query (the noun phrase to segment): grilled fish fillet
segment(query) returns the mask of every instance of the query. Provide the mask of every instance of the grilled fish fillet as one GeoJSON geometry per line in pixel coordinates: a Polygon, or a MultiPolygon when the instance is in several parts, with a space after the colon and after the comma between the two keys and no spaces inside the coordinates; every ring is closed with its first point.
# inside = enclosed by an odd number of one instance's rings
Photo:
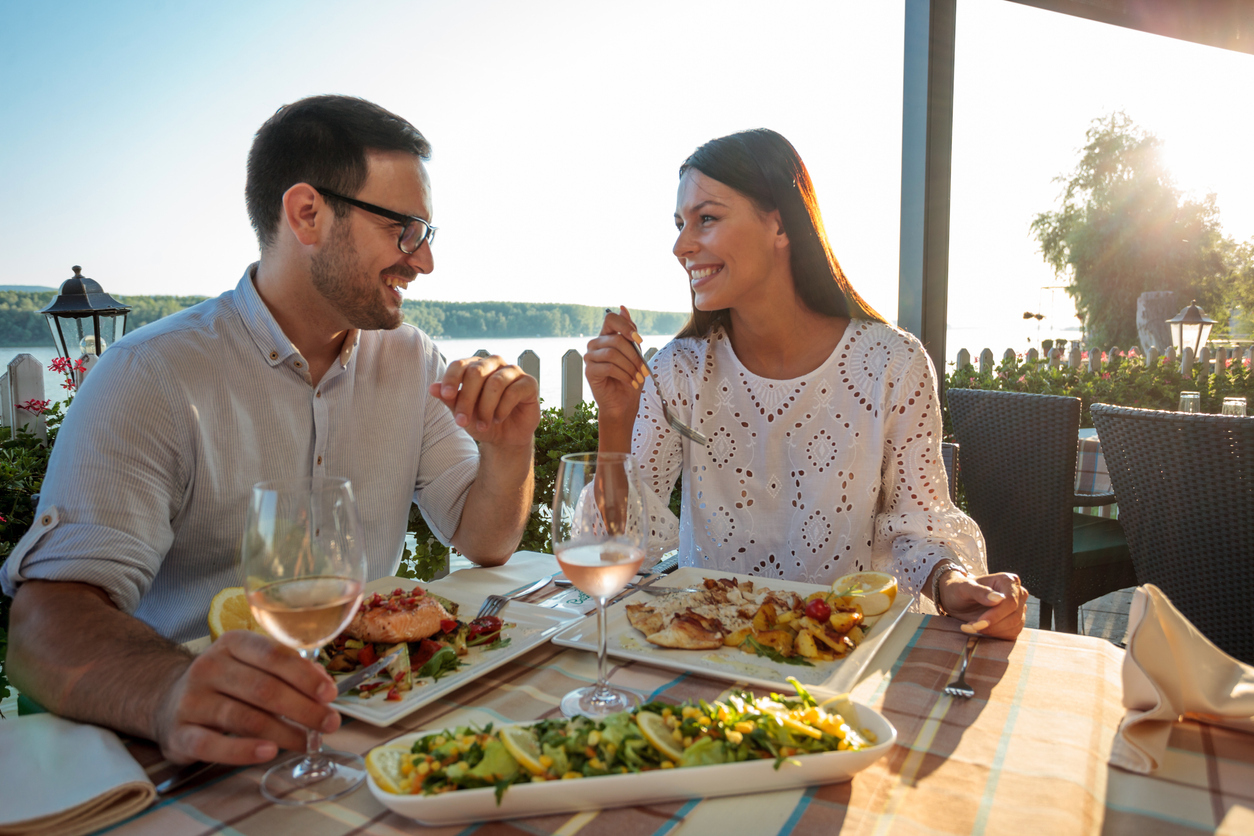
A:
{"type": "Polygon", "coordinates": [[[393,595],[385,599],[377,595],[365,602],[345,631],[348,636],[368,642],[392,644],[417,641],[441,631],[441,622],[453,620],[453,616],[432,596],[422,594],[420,590],[393,595]]]}
{"type": "Polygon", "coordinates": [[[765,588],[754,589],[753,581],[744,581],[738,584],[733,579],[714,579],[706,578],[703,589],[695,592],[660,596],[651,603],[630,604],[625,607],[629,624],[644,633],[649,642],[659,646],[680,649],[709,649],[721,647],[727,635],[750,624],[754,615],[764,602],[773,602],[780,610],[791,610],[801,599],[793,592],[780,592],[765,588]]]}

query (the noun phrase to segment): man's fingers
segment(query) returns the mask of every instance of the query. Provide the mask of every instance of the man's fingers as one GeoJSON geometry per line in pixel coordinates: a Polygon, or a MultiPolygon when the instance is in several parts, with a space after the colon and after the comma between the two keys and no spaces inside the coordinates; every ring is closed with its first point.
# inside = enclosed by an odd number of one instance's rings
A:
{"type": "Polygon", "coordinates": [[[272,740],[242,737],[231,737],[206,727],[192,724],[185,724],[175,729],[163,751],[167,758],[176,763],[190,763],[196,761],[237,765],[247,765],[267,762],[277,755],[279,746],[272,740]]]}
{"type": "Polygon", "coordinates": [[[295,651],[259,634],[241,630],[225,633],[211,648],[225,641],[224,648],[234,657],[248,666],[270,673],[278,677],[303,694],[326,703],[333,700],[336,694],[334,681],[322,666],[304,659],[295,651]]]}

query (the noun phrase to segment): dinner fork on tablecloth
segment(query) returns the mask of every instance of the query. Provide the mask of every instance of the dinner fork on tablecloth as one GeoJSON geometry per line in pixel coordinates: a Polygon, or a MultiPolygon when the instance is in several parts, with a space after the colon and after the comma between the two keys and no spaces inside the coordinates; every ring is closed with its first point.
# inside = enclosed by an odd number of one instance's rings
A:
{"type": "Polygon", "coordinates": [[[953,697],[970,698],[975,695],[974,689],[969,686],[965,679],[965,674],[975,647],[979,640],[979,636],[972,636],[967,640],[963,661],[957,678],[945,688],[945,693],[953,697]]]}

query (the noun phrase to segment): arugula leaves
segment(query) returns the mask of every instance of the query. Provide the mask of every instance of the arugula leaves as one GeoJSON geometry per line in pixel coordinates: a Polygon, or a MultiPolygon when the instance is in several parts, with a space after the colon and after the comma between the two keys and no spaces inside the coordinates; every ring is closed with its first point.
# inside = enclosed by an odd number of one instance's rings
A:
{"type": "Polygon", "coordinates": [[[418,677],[431,677],[435,682],[443,677],[456,672],[463,664],[452,649],[448,647],[443,647],[438,651],[418,670],[413,673],[418,677]]]}
{"type": "Polygon", "coordinates": [[[762,656],[776,662],[786,664],[813,667],[815,666],[803,657],[798,656],[794,657],[785,657],[776,650],[761,644],[750,635],[744,640],[754,651],[758,655],[762,656]]]}

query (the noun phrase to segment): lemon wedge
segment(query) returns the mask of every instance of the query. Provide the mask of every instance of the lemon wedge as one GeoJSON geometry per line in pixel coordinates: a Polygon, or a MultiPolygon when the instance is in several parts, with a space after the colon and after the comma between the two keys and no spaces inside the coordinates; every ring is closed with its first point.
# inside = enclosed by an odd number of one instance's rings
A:
{"type": "Polygon", "coordinates": [[[547,770],[540,762],[541,752],[538,740],[533,732],[529,729],[517,726],[503,726],[499,733],[499,738],[507,751],[521,765],[534,775],[542,774],[547,770]]]}
{"type": "Polygon", "coordinates": [[[894,576],[881,572],[865,571],[844,575],[833,582],[832,587],[834,593],[841,596],[853,597],[861,608],[864,616],[879,616],[888,610],[894,602],[898,588],[897,580],[894,576]]]}
{"type": "Polygon", "coordinates": [[[637,725],[648,743],[670,760],[678,762],[683,754],[683,748],[674,738],[671,730],[660,715],[646,711],[639,711],[636,716],[637,725]]]}
{"type": "Polygon", "coordinates": [[[395,794],[407,794],[411,780],[404,772],[405,763],[412,765],[412,752],[409,746],[398,744],[392,744],[374,748],[366,755],[365,762],[367,770],[382,790],[395,794]]]}
{"type": "Polygon", "coordinates": [[[268,635],[253,617],[247,601],[244,589],[240,587],[228,587],[216,594],[211,603],[208,618],[208,623],[211,639],[215,640],[224,633],[233,630],[241,629],[268,635]]]}

